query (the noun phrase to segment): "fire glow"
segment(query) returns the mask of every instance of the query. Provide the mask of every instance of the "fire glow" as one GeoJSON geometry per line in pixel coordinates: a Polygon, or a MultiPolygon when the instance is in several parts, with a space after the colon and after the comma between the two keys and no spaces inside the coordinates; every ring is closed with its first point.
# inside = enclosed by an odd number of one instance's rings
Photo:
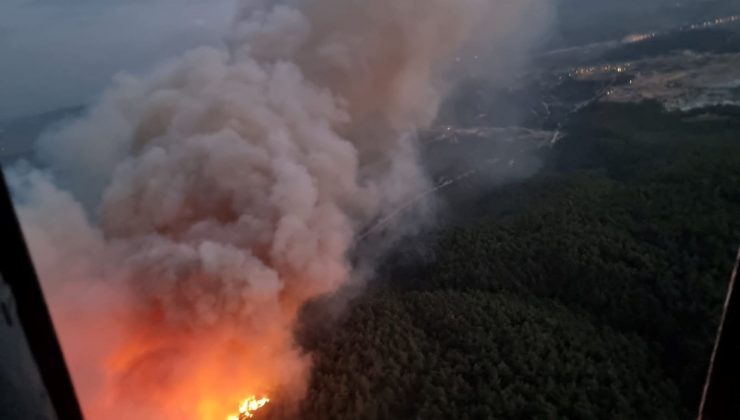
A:
{"type": "Polygon", "coordinates": [[[352,277],[354,267],[347,257],[361,229],[381,219],[384,243],[394,243],[395,236],[414,230],[431,209],[411,201],[431,184],[420,164],[415,132],[430,125],[437,113],[445,69],[467,39],[483,39],[485,28],[516,28],[519,12],[537,0],[383,0],[349,1],[343,0],[241,1],[232,32],[223,46],[194,49],[142,77],[121,74],[84,116],[44,135],[36,145],[43,171],[21,165],[10,172],[23,228],[49,303],[86,417],[92,420],[217,420],[250,418],[270,401],[266,396],[243,398],[257,391],[280,396],[280,410],[295,410],[306,393],[310,356],[297,346],[293,335],[299,310],[308,300],[336,291],[352,277]],[[235,403],[244,400],[237,415],[232,414],[235,403]],[[403,208],[404,218],[387,217],[396,214],[403,208]]]}
{"type": "Polygon", "coordinates": [[[269,403],[270,399],[266,397],[258,398],[253,394],[242,401],[239,407],[238,415],[230,415],[226,420],[243,420],[254,417],[254,413],[269,403]]]}

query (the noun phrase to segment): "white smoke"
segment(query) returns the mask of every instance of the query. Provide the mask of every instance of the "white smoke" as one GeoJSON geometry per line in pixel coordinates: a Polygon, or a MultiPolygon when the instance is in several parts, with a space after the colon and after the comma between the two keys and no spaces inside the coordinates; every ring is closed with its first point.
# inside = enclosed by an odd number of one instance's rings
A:
{"type": "Polygon", "coordinates": [[[521,2],[473,0],[307,0],[243,4],[227,50],[214,48],[195,49],[144,78],[121,75],[84,118],[40,140],[39,157],[47,165],[43,171],[18,168],[11,173],[23,226],[47,293],[87,416],[93,419],[221,419],[247,394],[290,388],[299,398],[309,360],[292,344],[292,327],[297,309],[310,298],[335,290],[352,275],[347,253],[357,233],[429,187],[417,159],[414,131],[433,121],[444,85],[443,69],[467,38],[503,10],[518,9],[521,2]]]}

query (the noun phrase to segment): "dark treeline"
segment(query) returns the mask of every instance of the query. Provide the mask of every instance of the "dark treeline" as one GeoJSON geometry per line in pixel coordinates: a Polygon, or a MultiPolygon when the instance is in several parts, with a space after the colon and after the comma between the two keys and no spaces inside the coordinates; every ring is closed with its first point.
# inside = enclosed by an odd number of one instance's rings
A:
{"type": "Polygon", "coordinates": [[[476,201],[464,205],[476,215],[396,250],[384,263],[377,281],[332,325],[304,330],[300,341],[313,354],[315,365],[301,412],[305,419],[399,419],[662,418],[691,418],[695,414],[733,258],[740,239],[740,112],[737,108],[721,107],[685,113],[666,113],[658,104],[598,104],[581,111],[567,126],[568,135],[552,150],[547,167],[539,175],[519,184],[482,193],[476,201]]]}
{"type": "Polygon", "coordinates": [[[502,293],[439,291],[372,295],[355,307],[339,330],[314,343],[315,367],[308,398],[303,402],[304,418],[371,419],[415,418],[422,419],[511,419],[554,418],[594,419],[607,412],[617,418],[676,418],[678,410],[672,404],[678,394],[675,386],[664,378],[648,346],[635,335],[625,335],[608,328],[600,328],[551,301],[502,293]]]}

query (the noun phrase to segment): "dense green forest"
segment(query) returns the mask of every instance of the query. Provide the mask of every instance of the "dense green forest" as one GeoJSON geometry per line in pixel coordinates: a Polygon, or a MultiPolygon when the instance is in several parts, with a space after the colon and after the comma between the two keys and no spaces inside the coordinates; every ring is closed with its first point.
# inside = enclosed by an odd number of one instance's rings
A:
{"type": "Polygon", "coordinates": [[[552,301],[510,294],[479,291],[462,292],[438,290],[431,292],[394,293],[373,295],[354,308],[340,330],[315,344],[315,370],[308,398],[304,404],[304,418],[334,418],[339,419],[372,418],[468,419],[557,418],[592,419],[605,412],[616,418],[675,418],[678,410],[671,405],[677,394],[675,386],[663,377],[648,346],[634,334],[625,335],[608,328],[601,328],[552,301]]]}
{"type": "Polygon", "coordinates": [[[684,113],[668,113],[655,103],[636,104],[597,104],[579,112],[567,125],[568,136],[550,150],[546,168],[529,180],[502,188],[483,190],[473,202],[459,205],[471,210],[448,226],[398,248],[386,260],[368,291],[353,302],[336,322],[301,335],[302,344],[313,353],[315,365],[301,413],[305,419],[528,419],[532,418],[615,419],[691,418],[695,413],[724,294],[740,238],[740,109],[722,107],[684,113]]]}

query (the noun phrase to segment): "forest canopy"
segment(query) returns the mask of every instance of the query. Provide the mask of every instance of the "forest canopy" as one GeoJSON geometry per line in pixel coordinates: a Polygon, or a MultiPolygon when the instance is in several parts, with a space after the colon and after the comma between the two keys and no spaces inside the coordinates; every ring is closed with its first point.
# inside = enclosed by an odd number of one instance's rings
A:
{"type": "Polygon", "coordinates": [[[580,111],[565,128],[568,134],[549,153],[546,168],[527,181],[486,191],[467,206],[478,216],[457,221],[396,248],[385,260],[377,278],[334,324],[309,330],[300,339],[315,361],[307,397],[300,407],[303,419],[567,418],[690,418],[695,416],[702,383],[740,233],[740,148],[736,133],[740,127],[739,108],[720,107],[687,112],[666,112],[656,103],[637,104],[597,104],[580,111]]]}

